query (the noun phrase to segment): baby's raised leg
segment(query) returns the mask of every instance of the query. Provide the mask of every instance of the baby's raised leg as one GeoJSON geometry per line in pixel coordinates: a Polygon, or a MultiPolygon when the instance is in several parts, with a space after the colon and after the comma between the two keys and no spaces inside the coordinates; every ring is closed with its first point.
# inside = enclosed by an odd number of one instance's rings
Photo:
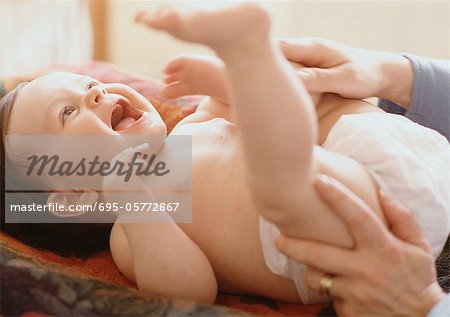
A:
{"type": "Polygon", "coordinates": [[[229,86],[229,96],[240,132],[247,169],[246,176],[255,200],[260,204],[263,215],[278,225],[283,232],[293,223],[292,219],[298,216],[298,210],[291,207],[298,205],[306,191],[310,191],[313,168],[313,149],[317,133],[315,111],[310,97],[277,46],[273,44],[270,35],[270,18],[267,12],[252,2],[230,8],[211,12],[203,11],[187,14],[183,14],[170,9],[152,13],[142,13],[138,19],[156,29],[163,30],[182,40],[204,44],[212,48],[224,62],[229,86]]]}

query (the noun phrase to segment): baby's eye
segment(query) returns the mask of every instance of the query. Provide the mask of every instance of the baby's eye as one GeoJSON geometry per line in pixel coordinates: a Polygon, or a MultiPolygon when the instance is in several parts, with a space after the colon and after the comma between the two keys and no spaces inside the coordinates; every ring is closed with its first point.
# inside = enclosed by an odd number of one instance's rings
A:
{"type": "Polygon", "coordinates": [[[87,90],[91,89],[93,87],[98,85],[98,83],[96,82],[90,82],[89,84],[88,82],[87,89],[87,90]]]}
{"type": "Polygon", "coordinates": [[[62,112],[62,116],[61,114],[62,120],[62,122],[65,123],[65,122],[72,114],[76,109],[72,107],[69,107],[65,108],[62,112]]]}

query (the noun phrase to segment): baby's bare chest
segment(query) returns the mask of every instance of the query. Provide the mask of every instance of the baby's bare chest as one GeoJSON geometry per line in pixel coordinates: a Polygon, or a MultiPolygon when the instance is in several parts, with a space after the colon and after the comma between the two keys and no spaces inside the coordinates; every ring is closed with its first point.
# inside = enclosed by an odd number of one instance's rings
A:
{"type": "Polygon", "coordinates": [[[217,147],[223,148],[226,147],[232,147],[238,142],[236,125],[222,118],[215,118],[208,121],[196,123],[190,123],[176,128],[173,134],[180,135],[188,135],[192,136],[192,142],[193,150],[203,149],[203,150],[207,148],[211,150],[218,150],[217,147]]]}

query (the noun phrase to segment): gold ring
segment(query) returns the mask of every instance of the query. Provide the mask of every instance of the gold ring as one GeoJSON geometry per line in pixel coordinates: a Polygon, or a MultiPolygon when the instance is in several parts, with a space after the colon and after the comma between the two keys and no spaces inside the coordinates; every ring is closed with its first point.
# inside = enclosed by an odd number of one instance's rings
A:
{"type": "Polygon", "coordinates": [[[330,290],[332,286],[333,282],[333,276],[332,276],[329,274],[324,274],[321,278],[319,282],[319,294],[324,295],[330,296],[330,290]]]}

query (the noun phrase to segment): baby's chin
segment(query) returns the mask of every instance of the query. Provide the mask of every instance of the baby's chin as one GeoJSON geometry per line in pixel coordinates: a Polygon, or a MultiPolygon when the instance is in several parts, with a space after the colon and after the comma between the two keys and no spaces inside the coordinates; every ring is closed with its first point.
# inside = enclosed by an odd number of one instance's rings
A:
{"type": "Polygon", "coordinates": [[[166,138],[167,138],[167,128],[164,122],[163,123],[162,121],[157,123],[153,122],[153,124],[148,126],[143,126],[136,130],[133,134],[145,137],[147,139],[151,142],[164,143],[166,138]]]}
{"type": "Polygon", "coordinates": [[[161,137],[165,139],[167,135],[167,126],[163,120],[158,116],[157,117],[153,116],[152,121],[149,125],[143,126],[143,134],[148,135],[151,137],[160,138],[162,138],[161,137]]]}

